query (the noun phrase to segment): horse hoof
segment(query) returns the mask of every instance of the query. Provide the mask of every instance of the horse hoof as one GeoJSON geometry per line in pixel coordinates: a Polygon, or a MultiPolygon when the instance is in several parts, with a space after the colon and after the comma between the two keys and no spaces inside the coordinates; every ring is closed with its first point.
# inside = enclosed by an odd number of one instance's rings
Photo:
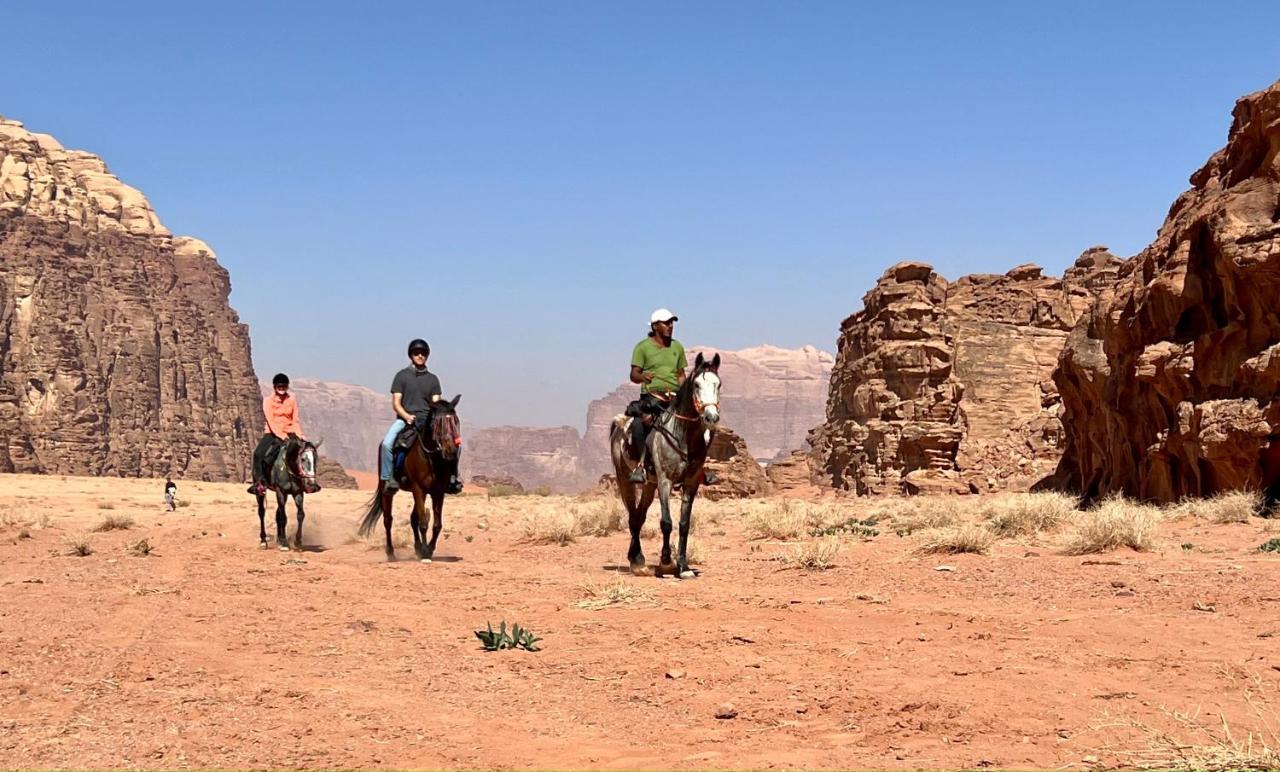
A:
{"type": "Polygon", "coordinates": [[[696,573],[690,569],[686,569],[682,571],[678,575],[680,579],[692,579],[697,577],[696,573]]]}
{"type": "Polygon", "coordinates": [[[289,547],[286,545],[282,544],[278,546],[279,551],[285,552],[289,551],[289,547]]]}
{"type": "Polygon", "coordinates": [[[260,550],[264,550],[268,549],[268,543],[265,541],[261,541],[259,547],[260,550]]]}
{"type": "Polygon", "coordinates": [[[649,566],[642,564],[635,564],[630,567],[631,575],[639,577],[647,577],[652,576],[652,571],[649,566]]]}
{"type": "Polygon", "coordinates": [[[676,575],[678,572],[676,566],[671,563],[661,563],[658,568],[658,576],[676,575]]]}
{"type": "Polygon", "coordinates": [[[429,564],[433,562],[432,558],[427,557],[423,557],[419,559],[421,563],[425,563],[429,564]]]}

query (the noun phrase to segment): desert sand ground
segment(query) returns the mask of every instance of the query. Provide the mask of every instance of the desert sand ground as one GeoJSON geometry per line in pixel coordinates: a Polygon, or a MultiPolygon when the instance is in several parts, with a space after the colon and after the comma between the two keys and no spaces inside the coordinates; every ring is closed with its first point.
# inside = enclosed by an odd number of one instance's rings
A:
{"type": "MultiPolygon", "coordinates": [[[[781,502],[697,504],[695,543],[702,576],[690,581],[624,576],[625,535],[579,536],[567,545],[528,542],[528,532],[552,539],[558,523],[608,514],[609,505],[563,498],[465,496],[449,500],[436,562],[386,561],[380,547],[352,536],[367,493],[325,490],[309,501],[305,552],[259,551],[253,502],[240,485],[179,482],[180,510],[163,512],[161,481],[0,476],[0,767],[481,767],[485,768],[968,767],[1073,768],[1165,758],[1170,745],[1144,729],[1201,747],[1215,744],[1196,724],[1218,727],[1220,711],[1239,740],[1275,718],[1280,668],[1280,557],[1256,549],[1278,532],[1266,521],[1221,524],[1195,514],[1160,521],[1155,550],[1062,555],[1070,530],[999,540],[986,555],[920,554],[927,531],[898,536],[887,520],[869,534],[784,541],[759,537],[760,523],[797,512],[781,502]],[[542,637],[542,651],[483,651],[472,631],[502,620],[524,624],[542,637]],[[828,570],[805,570],[794,563],[819,546],[839,550],[828,570]],[[134,521],[128,529],[92,533],[108,516],[134,521]],[[87,539],[91,555],[71,554],[87,539]],[[129,549],[145,539],[151,554],[129,549]]],[[[827,516],[866,513],[871,503],[820,504],[827,516]]],[[[656,561],[657,537],[648,537],[645,551],[656,561]]]]}

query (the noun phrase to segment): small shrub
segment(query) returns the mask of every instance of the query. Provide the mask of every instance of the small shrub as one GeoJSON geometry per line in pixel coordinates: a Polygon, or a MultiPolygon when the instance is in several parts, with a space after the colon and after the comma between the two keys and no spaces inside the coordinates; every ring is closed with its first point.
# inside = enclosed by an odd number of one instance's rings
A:
{"type": "Polygon", "coordinates": [[[77,536],[68,538],[67,543],[67,555],[85,557],[93,554],[94,550],[88,536],[77,536]]]}
{"type": "Polygon", "coordinates": [[[809,530],[809,535],[813,537],[844,535],[860,538],[872,538],[878,535],[879,531],[875,527],[879,521],[875,516],[861,519],[851,517],[844,520],[831,523],[812,526],[809,530]]]}
{"type": "Polygon", "coordinates": [[[808,513],[803,507],[803,503],[790,500],[761,502],[747,512],[743,523],[752,538],[784,541],[799,538],[806,530],[808,513]]]}
{"type": "Polygon", "coordinates": [[[1259,546],[1258,551],[1265,552],[1280,553],[1280,537],[1276,537],[1270,539],[1259,546]]]}
{"type": "Polygon", "coordinates": [[[980,503],[978,507],[992,532],[1001,537],[1027,536],[1055,530],[1078,514],[1073,497],[1055,493],[1015,494],[996,497],[980,503]]]}
{"type": "Polygon", "coordinates": [[[552,495],[552,492],[549,486],[540,486],[533,488],[530,492],[531,495],[542,497],[548,497],[552,495]]]}
{"type": "Polygon", "coordinates": [[[920,554],[985,554],[996,539],[990,529],[975,524],[968,524],[933,530],[915,550],[920,554]]]}
{"type": "Polygon", "coordinates": [[[176,499],[176,507],[181,508],[189,507],[192,503],[188,500],[184,499],[176,499]]]}
{"type": "Polygon", "coordinates": [[[143,557],[150,555],[154,549],[147,539],[143,538],[129,545],[129,552],[133,555],[143,557]]]}
{"type": "Polygon", "coordinates": [[[573,513],[567,510],[536,510],[526,514],[522,522],[522,541],[537,544],[556,544],[563,546],[575,540],[576,523],[573,513]]]}
{"type": "Polygon", "coordinates": [[[574,519],[574,533],[578,536],[604,536],[624,530],[626,526],[626,516],[621,502],[616,499],[602,499],[593,501],[571,504],[570,511],[574,519]]]}
{"type": "Polygon", "coordinates": [[[583,583],[582,589],[586,595],[585,599],[578,601],[575,605],[579,608],[595,610],[614,605],[631,605],[641,603],[653,603],[653,593],[622,580],[617,580],[608,584],[599,585],[592,582],[583,583]]]}
{"type": "Polygon", "coordinates": [[[132,518],[122,515],[110,515],[103,519],[93,530],[95,532],[107,532],[117,530],[126,530],[130,529],[134,526],[134,522],[132,518]]]}
{"type": "Polygon", "coordinates": [[[791,546],[784,558],[784,562],[794,567],[812,571],[829,569],[835,566],[835,559],[840,549],[840,540],[831,536],[791,546]]]}
{"type": "Polygon", "coordinates": [[[99,502],[96,507],[100,510],[114,510],[115,508],[114,503],[108,502],[99,502]]]}
{"type": "Polygon", "coordinates": [[[495,631],[488,622],[485,630],[477,630],[473,632],[481,642],[486,651],[492,651],[521,648],[531,652],[536,652],[541,649],[535,644],[542,639],[533,634],[533,632],[517,624],[513,624],[511,630],[507,631],[507,623],[502,621],[499,630],[495,631]]]}
{"type": "Polygon", "coordinates": [[[1140,551],[1146,551],[1154,548],[1159,514],[1156,508],[1117,498],[1106,499],[1097,509],[1085,513],[1083,521],[1066,548],[1066,554],[1079,555],[1103,552],[1125,547],[1140,551]]]}
{"type": "Polygon", "coordinates": [[[908,536],[918,531],[952,527],[961,521],[970,504],[957,501],[955,497],[934,497],[916,496],[907,498],[891,499],[874,507],[873,514],[879,519],[888,520],[893,526],[894,532],[899,536],[908,536]]]}
{"type": "Polygon", "coordinates": [[[1183,501],[1168,510],[1169,517],[1180,518],[1189,516],[1202,518],[1217,524],[1247,523],[1255,512],[1260,510],[1262,503],[1262,496],[1260,492],[1235,490],[1219,494],[1207,499],[1192,499],[1183,501]]]}
{"type": "Polygon", "coordinates": [[[514,486],[505,484],[498,483],[488,487],[487,492],[488,498],[500,498],[520,495],[522,492],[514,486]]]}
{"type": "Polygon", "coordinates": [[[20,540],[31,539],[32,537],[29,528],[23,526],[18,532],[16,537],[20,540]]]}

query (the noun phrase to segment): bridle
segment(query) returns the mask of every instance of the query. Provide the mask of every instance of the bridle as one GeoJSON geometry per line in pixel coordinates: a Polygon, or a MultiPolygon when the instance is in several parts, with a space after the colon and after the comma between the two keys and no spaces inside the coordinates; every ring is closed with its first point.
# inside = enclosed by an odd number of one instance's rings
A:
{"type": "MultiPolygon", "coordinates": [[[[693,416],[687,416],[681,415],[677,410],[674,414],[677,419],[690,422],[700,420],[705,408],[709,406],[714,408],[719,412],[719,400],[709,403],[702,402],[698,397],[695,389],[692,399],[695,412],[693,416]]],[[[694,382],[706,372],[714,372],[710,370],[706,370],[693,377],[694,382]]]]}

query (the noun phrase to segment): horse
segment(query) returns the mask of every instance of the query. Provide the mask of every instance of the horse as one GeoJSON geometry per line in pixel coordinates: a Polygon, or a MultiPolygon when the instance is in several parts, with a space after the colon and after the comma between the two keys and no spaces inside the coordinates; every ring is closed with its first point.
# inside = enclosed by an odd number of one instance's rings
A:
{"type": "MultiPolygon", "coordinates": [[[[442,400],[431,405],[431,449],[425,445],[421,433],[417,434],[405,454],[403,465],[405,481],[401,487],[410,492],[414,500],[411,518],[415,553],[421,562],[431,563],[442,526],[442,510],[450,471],[456,471],[461,443],[460,424],[456,409],[462,395],[458,395],[451,401],[442,400]],[[429,496],[432,504],[433,518],[430,541],[426,539],[425,499],[429,496]]],[[[358,531],[361,536],[369,535],[381,515],[385,526],[386,540],[385,550],[388,560],[396,560],[391,532],[393,520],[392,503],[396,490],[387,490],[385,481],[380,481],[358,531]]],[[[416,420],[428,420],[422,416],[416,420]]]]}
{"type": "MultiPolygon", "coordinates": [[[[696,576],[688,567],[687,545],[694,499],[703,480],[709,433],[719,423],[720,357],[718,353],[708,362],[700,352],[696,359],[692,376],[685,380],[663,412],[655,418],[646,440],[647,457],[652,463],[652,471],[641,489],[627,478],[637,462],[629,455],[629,422],[626,416],[615,416],[610,432],[610,447],[620,497],[628,512],[631,538],[628,557],[631,574],[638,576],[650,575],[640,542],[640,533],[656,491],[660,503],[663,544],[658,575],[673,574],[683,579],[696,576]],[[682,490],[677,560],[672,564],[670,536],[673,528],[669,503],[672,487],[678,483],[682,490]]],[[[629,420],[642,420],[639,415],[629,420]]]]}
{"type": "MultiPolygon", "coordinates": [[[[277,543],[280,551],[288,551],[290,547],[286,540],[287,521],[285,509],[286,496],[294,497],[297,516],[297,524],[292,547],[296,551],[302,550],[302,532],[305,515],[303,501],[305,493],[316,493],[320,489],[316,479],[317,461],[317,450],[321,443],[291,438],[277,453],[266,481],[266,488],[275,491],[277,500],[276,517],[277,543]]],[[[268,545],[265,527],[265,493],[256,494],[258,515],[260,522],[260,549],[266,549],[268,545]]]]}

